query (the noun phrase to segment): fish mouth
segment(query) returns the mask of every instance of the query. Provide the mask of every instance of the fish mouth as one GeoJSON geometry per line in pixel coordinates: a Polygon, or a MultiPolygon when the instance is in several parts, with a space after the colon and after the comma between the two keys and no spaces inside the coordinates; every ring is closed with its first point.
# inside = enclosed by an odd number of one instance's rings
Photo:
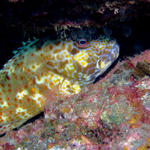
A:
{"type": "Polygon", "coordinates": [[[115,43],[112,48],[112,49],[109,50],[109,49],[105,51],[110,52],[108,54],[104,54],[100,56],[96,64],[96,69],[98,69],[100,73],[101,74],[109,68],[114,61],[118,58],[119,54],[119,45],[116,43],[115,43]]]}

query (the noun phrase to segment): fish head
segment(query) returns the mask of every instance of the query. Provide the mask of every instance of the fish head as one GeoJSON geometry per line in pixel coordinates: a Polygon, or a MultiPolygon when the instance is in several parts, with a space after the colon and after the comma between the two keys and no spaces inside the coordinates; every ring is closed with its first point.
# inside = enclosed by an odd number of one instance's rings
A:
{"type": "Polygon", "coordinates": [[[73,46],[71,50],[71,53],[73,57],[72,59],[76,67],[76,71],[78,71],[78,73],[76,76],[77,79],[82,82],[83,80],[83,83],[88,83],[86,84],[93,82],[95,79],[97,77],[105,72],[118,57],[119,55],[119,46],[115,40],[104,39],[100,39],[88,41],[85,39],[79,39],[78,41],[74,42],[73,46]]]}
{"type": "Polygon", "coordinates": [[[55,53],[55,63],[54,67],[57,73],[71,80],[78,81],[82,84],[88,84],[94,81],[96,77],[97,77],[105,72],[118,57],[119,55],[119,46],[115,40],[110,40],[106,38],[99,38],[101,39],[92,40],[88,41],[87,39],[79,39],[76,41],[68,40],[59,42],[59,47],[55,46],[57,51],[59,48],[60,52],[56,54],[54,49],[53,53],[55,53]]]}

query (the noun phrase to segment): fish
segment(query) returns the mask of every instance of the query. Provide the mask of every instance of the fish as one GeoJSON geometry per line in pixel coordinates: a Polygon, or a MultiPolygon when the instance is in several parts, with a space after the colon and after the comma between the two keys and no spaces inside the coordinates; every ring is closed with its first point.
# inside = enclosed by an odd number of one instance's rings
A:
{"type": "Polygon", "coordinates": [[[85,38],[81,38],[83,39],[73,40],[68,39],[64,40],[45,40],[41,46],[38,45],[39,39],[37,39],[32,42],[30,42],[19,49],[16,53],[13,58],[8,61],[0,71],[0,135],[22,125],[25,122],[36,115],[40,113],[44,110],[46,100],[51,98],[49,94],[52,89],[57,86],[59,91],[57,91],[60,95],[67,96],[78,94],[82,88],[91,83],[93,83],[98,76],[103,74],[119,56],[119,51],[120,49],[118,43],[114,40],[110,40],[106,38],[99,38],[92,40],[88,40],[85,38]]]}

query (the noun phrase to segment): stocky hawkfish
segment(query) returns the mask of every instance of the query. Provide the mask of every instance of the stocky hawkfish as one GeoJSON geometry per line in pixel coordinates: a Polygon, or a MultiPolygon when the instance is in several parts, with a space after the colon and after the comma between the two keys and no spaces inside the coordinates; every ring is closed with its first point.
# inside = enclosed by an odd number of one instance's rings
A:
{"type": "Polygon", "coordinates": [[[45,41],[43,45],[39,48],[34,42],[25,46],[10,60],[8,62],[0,72],[0,135],[14,128],[19,126],[32,117],[38,114],[43,111],[44,105],[47,99],[52,97],[47,97],[48,93],[55,87],[58,86],[58,93],[64,95],[71,95],[76,94],[80,92],[81,88],[88,84],[93,82],[95,78],[104,73],[109,66],[116,60],[119,54],[119,47],[116,41],[111,41],[107,39],[100,39],[88,41],[85,39],[80,39],[77,41],[68,40],[62,41],[45,41]]]}

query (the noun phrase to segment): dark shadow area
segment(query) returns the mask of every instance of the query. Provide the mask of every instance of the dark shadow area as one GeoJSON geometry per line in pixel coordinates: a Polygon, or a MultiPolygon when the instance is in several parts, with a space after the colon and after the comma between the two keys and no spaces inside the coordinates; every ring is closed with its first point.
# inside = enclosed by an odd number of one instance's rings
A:
{"type": "Polygon", "coordinates": [[[22,126],[23,126],[27,124],[32,123],[36,120],[42,117],[44,117],[44,113],[43,112],[35,116],[28,120],[19,127],[17,128],[12,129],[15,131],[19,130],[22,126]]]}

